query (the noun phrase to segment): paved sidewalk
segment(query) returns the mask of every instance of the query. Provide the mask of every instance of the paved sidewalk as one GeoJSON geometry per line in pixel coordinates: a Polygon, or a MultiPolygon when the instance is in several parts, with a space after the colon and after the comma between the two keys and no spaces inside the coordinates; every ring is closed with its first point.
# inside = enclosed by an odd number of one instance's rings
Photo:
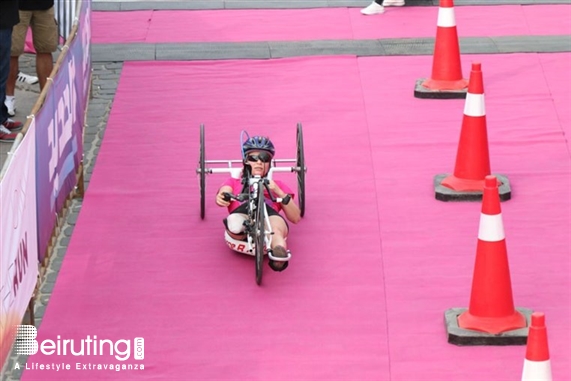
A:
{"type": "MultiPolygon", "coordinates": [[[[40,91],[39,84],[32,85],[17,83],[16,86],[16,116],[10,118],[24,123],[26,122],[27,116],[32,109],[38,98],[40,91]]],[[[30,54],[24,54],[20,59],[19,63],[20,71],[29,75],[36,75],[35,64],[35,56],[30,54]]],[[[0,169],[2,168],[9,152],[12,147],[12,142],[2,142],[0,145],[0,169]]]]}

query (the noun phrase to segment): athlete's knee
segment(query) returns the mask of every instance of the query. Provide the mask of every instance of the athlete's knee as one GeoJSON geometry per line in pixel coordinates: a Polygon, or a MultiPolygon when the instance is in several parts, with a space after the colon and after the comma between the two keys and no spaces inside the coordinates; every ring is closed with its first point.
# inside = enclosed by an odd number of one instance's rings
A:
{"type": "Polygon", "coordinates": [[[286,237],[288,233],[288,226],[284,220],[284,219],[278,216],[270,216],[270,223],[272,230],[274,234],[286,237]]]}
{"type": "Polygon", "coordinates": [[[232,233],[237,234],[243,233],[245,229],[244,223],[245,219],[245,217],[239,214],[230,214],[225,220],[225,224],[227,229],[232,233]]]}

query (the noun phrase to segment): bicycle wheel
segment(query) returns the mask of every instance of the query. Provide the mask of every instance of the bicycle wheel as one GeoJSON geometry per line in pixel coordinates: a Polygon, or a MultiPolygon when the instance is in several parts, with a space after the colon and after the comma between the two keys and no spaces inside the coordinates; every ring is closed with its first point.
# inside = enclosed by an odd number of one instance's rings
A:
{"type": "Polygon", "coordinates": [[[305,211],[305,174],[306,170],[305,163],[303,141],[303,137],[302,124],[298,122],[297,127],[297,131],[296,135],[297,139],[297,150],[296,165],[297,169],[298,191],[298,201],[301,214],[303,218],[305,211]]]}
{"type": "Polygon", "coordinates": [[[202,123],[200,126],[200,144],[199,165],[199,169],[197,170],[199,173],[200,201],[200,214],[202,220],[205,216],[205,198],[206,178],[205,155],[205,147],[204,126],[202,123]]]}
{"type": "Polygon", "coordinates": [[[260,182],[259,187],[258,200],[257,204],[255,226],[255,251],[256,273],[256,282],[259,286],[262,282],[263,264],[264,259],[265,237],[265,221],[264,217],[265,205],[264,199],[263,188],[262,184],[260,182]]]}

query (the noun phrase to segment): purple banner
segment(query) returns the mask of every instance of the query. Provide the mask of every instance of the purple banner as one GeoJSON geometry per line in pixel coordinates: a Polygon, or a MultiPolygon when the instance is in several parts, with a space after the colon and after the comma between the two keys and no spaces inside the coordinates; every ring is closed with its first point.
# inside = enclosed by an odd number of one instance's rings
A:
{"type": "Polygon", "coordinates": [[[56,216],[61,212],[66,199],[78,182],[77,174],[83,155],[82,136],[88,97],[89,83],[91,76],[90,47],[90,1],[83,1],[78,33],[67,51],[63,50],[64,58],[49,90],[42,108],[36,115],[37,185],[38,225],[38,249],[39,261],[43,260],[56,223],[56,216]]]}
{"type": "Polygon", "coordinates": [[[82,130],[83,120],[78,119],[83,113],[79,108],[78,95],[73,81],[69,81],[69,76],[74,76],[73,60],[65,60],[54,79],[53,84],[40,111],[36,114],[37,186],[39,258],[42,261],[56,222],[56,214],[62,210],[65,200],[77,183],[76,172],[82,156],[82,130]]]}

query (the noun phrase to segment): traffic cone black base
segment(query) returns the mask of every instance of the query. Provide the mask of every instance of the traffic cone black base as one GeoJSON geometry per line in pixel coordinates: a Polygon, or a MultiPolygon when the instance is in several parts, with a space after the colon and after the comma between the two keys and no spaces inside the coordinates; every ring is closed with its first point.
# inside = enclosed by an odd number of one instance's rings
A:
{"type": "Polygon", "coordinates": [[[457,90],[433,90],[426,87],[422,85],[428,78],[421,78],[416,81],[414,92],[414,97],[424,99],[465,99],[467,94],[467,87],[463,89],[457,90]]]}
{"type": "MultiPolygon", "coordinates": [[[[483,187],[481,191],[464,192],[466,191],[459,192],[442,185],[442,181],[451,174],[439,174],[434,177],[435,199],[442,201],[464,202],[467,201],[482,201],[483,187]]],[[[507,176],[499,174],[492,174],[497,177],[500,184],[498,189],[499,193],[500,201],[506,201],[511,199],[511,187],[507,176]]]]}
{"type": "Polygon", "coordinates": [[[509,331],[506,331],[499,334],[494,334],[461,328],[458,323],[458,317],[468,309],[466,308],[452,308],[445,311],[444,317],[447,336],[447,341],[452,344],[460,346],[481,346],[485,345],[490,346],[527,345],[528,329],[529,325],[530,327],[532,310],[524,308],[514,308],[526,318],[526,327],[509,331]]]}

